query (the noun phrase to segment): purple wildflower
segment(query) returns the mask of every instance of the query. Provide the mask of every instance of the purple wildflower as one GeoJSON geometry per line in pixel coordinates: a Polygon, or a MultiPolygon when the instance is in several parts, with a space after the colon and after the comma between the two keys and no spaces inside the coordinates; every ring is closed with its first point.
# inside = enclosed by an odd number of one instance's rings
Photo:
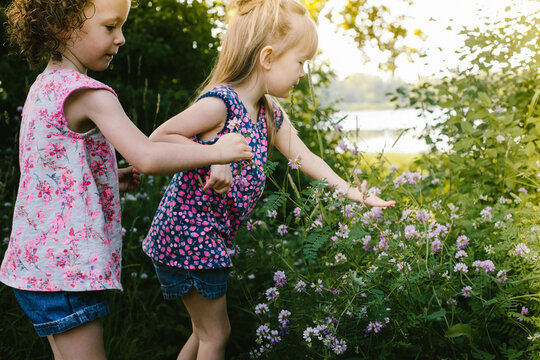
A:
{"type": "Polygon", "coordinates": [[[274,273],[273,279],[275,282],[275,286],[278,287],[282,287],[286,284],[286,280],[287,278],[284,272],[280,270],[274,273]]]}

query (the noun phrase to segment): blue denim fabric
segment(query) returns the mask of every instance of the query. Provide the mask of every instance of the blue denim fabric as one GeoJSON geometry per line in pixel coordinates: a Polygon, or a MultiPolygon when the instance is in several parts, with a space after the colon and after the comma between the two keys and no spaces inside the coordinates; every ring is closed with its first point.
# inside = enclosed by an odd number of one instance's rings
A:
{"type": "Polygon", "coordinates": [[[22,309],[31,320],[38,335],[42,337],[54,334],[62,333],[78,326],[84,323],[92,321],[109,313],[110,308],[105,298],[103,291],[70,292],[62,291],[51,292],[29,291],[17,289],[13,289],[16,297],[22,309]]]}
{"type": "Polygon", "coordinates": [[[229,276],[229,268],[222,268],[194,270],[180,268],[168,266],[155,261],[153,261],[163,294],[163,297],[167,300],[173,300],[183,297],[193,285],[199,293],[205,297],[212,299],[218,298],[226,294],[227,288],[227,280],[229,276]]]}

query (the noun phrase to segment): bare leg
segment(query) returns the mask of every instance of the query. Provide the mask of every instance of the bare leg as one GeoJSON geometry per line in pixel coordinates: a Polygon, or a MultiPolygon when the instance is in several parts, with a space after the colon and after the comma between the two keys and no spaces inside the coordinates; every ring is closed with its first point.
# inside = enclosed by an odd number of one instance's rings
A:
{"type": "Polygon", "coordinates": [[[55,360],[106,360],[106,357],[103,340],[103,334],[102,325],[99,319],[86,323],[60,334],[53,335],[53,342],[50,344],[54,343],[61,357],[57,358],[55,352],[55,360]]]}
{"type": "Polygon", "coordinates": [[[194,341],[198,338],[198,346],[196,355],[196,359],[203,360],[220,360],[224,359],[226,345],[231,331],[227,312],[226,299],[225,295],[217,299],[209,299],[199,294],[195,288],[191,288],[190,290],[182,299],[191,317],[193,326],[193,334],[185,345],[191,345],[190,341],[194,341]]]}
{"type": "Polygon", "coordinates": [[[48,335],[47,338],[50,344],[54,356],[54,360],[63,360],[63,359],[55,343],[53,335],[48,335]]]}
{"type": "MultiPolygon", "coordinates": [[[[194,331],[184,345],[178,356],[177,360],[193,360],[197,359],[197,355],[198,351],[199,341],[198,337],[194,331]]],[[[194,326],[192,323],[192,328],[194,328],[194,326]]]]}

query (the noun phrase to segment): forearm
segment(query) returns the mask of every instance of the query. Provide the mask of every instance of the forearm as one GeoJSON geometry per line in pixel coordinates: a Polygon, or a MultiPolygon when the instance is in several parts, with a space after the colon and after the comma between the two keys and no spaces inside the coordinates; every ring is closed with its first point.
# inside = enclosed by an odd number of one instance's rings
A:
{"type": "Polygon", "coordinates": [[[222,155],[218,149],[212,145],[203,145],[192,142],[188,140],[190,142],[185,144],[157,142],[151,142],[145,152],[137,162],[140,164],[132,163],[137,169],[146,174],[159,175],[170,174],[191,169],[204,167],[213,164],[222,163],[222,155]]]}
{"type": "Polygon", "coordinates": [[[363,195],[355,186],[351,186],[351,184],[342,178],[323,160],[318,156],[312,153],[311,153],[308,158],[302,160],[302,165],[300,168],[305,174],[315,180],[321,180],[325,179],[329,186],[336,187],[346,193],[348,198],[355,201],[362,201],[363,195]]]}

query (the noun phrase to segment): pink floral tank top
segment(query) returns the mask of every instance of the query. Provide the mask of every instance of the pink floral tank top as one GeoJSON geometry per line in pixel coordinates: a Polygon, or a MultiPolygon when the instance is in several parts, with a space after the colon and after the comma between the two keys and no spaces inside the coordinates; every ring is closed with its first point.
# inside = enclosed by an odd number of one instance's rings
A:
{"type": "MultiPolygon", "coordinates": [[[[210,167],[181,172],[174,175],[159,205],[148,233],[143,242],[143,251],[154,260],[169,266],[190,269],[206,269],[231,267],[230,256],[234,248],[233,239],[242,222],[248,217],[262,194],[266,178],[263,168],[267,161],[268,141],[265,110],[262,106],[256,120],[250,118],[248,111],[234,90],[228,86],[220,85],[200,97],[219,97],[227,106],[227,117],[223,129],[214,140],[200,143],[214,143],[222,135],[229,132],[238,132],[245,136],[252,150],[253,162],[239,162],[231,164],[234,181],[228,194],[219,194],[212,190],[203,190],[203,184],[209,173],[210,167]]],[[[273,106],[275,129],[279,129],[283,120],[283,114],[278,106],[273,106]]]]}
{"type": "Polygon", "coordinates": [[[97,128],[84,133],[73,132],[68,127],[63,109],[66,98],[77,89],[85,88],[113,90],[107,86],[78,72],[69,70],[52,70],[40,74],[30,89],[23,109],[20,136],[19,158],[21,175],[15,207],[10,242],[0,269],[0,281],[14,288],[36,291],[80,291],[110,289],[121,289],[120,279],[121,265],[121,215],[118,186],[118,173],[114,149],[97,128]]]}

